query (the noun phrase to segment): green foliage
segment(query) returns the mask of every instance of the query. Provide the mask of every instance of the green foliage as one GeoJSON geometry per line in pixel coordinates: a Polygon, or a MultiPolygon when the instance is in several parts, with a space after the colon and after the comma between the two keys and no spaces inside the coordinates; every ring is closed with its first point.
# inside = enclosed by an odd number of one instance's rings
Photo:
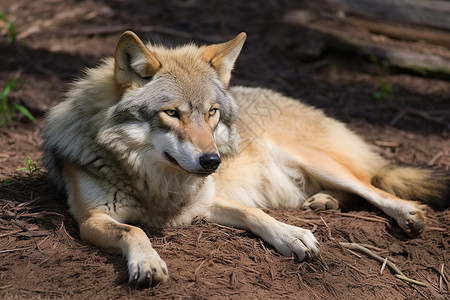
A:
{"type": "Polygon", "coordinates": [[[22,112],[26,117],[32,121],[36,120],[34,117],[28,110],[28,109],[21,105],[9,102],[8,100],[8,96],[11,91],[17,88],[19,82],[12,78],[9,78],[6,86],[3,91],[1,96],[0,109],[0,125],[9,125],[12,119],[18,112],[22,112]]]}
{"type": "Polygon", "coordinates": [[[34,161],[27,155],[25,163],[26,163],[26,167],[20,168],[15,171],[27,171],[28,173],[29,181],[33,184],[35,180],[33,176],[34,173],[39,170],[39,169],[35,161],[34,161]]]}
{"type": "Polygon", "coordinates": [[[386,83],[382,74],[379,74],[378,77],[378,87],[376,91],[372,94],[373,98],[377,99],[378,100],[385,99],[385,98],[393,93],[393,89],[392,85],[386,83]]]}
{"type": "Polygon", "coordinates": [[[11,44],[14,45],[15,45],[17,40],[16,38],[15,23],[7,19],[6,14],[2,11],[0,11],[0,20],[3,20],[6,24],[6,29],[7,29],[11,40],[11,44]]]}
{"type": "Polygon", "coordinates": [[[8,184],[12,182],[12,179],[7,179],[1,182],[0,183],[0,187],[8,184]]]}
{"type": "Polygon", "coordinates": [[[337,71],[338,73],[339,68],[337,64],[335,63],[331,63],[329,67],[331,71],[336,73],[337,71]]]}
{"type": "Polygon", "coordinates": [[[378,61],[376,56],[371,53],[369,53],[369,57],[373,64],[376,65],[377,69],[378,77],[378,88],[372,93],[372,97],[375,99],[380,100],[384,99],[388,96],[392,95],[393,91],[393,86],[385,82],[385,75],[378,61]]]}

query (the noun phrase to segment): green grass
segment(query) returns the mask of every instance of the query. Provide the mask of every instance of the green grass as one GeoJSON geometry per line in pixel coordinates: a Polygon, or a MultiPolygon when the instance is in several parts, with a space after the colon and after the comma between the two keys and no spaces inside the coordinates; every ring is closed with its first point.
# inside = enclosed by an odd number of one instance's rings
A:
{"type": "Polygon", "coordinates": [[[12,103],[8,100],[8,96],[12,91],[18,87],[18,81],[12,78],[9,78],[7,83],[1,95],[0,110],[0,126],[5,125],[9,126],[12,119],[15,115],[19,112],[23,113],[26,117],[32,121],[36,118],[30,113],[28,109],[23,106],[18,104],[12,103]]]}
{"type": "Polygon", "coordinates": [[[1,182],[0,183],[0,187],[8,184],[12,182],[12,179],[7,179],[1,182]]]}
{"type": "MultiPolygon", "coordinates": [[[[34,116],[30,113],[28,109],[21,105],[9,102],[8,96],[13,90],[17,88],[19,84],[18,80],[13,78],[9,78],[6,85],[3,90],[1,94],[0,105],[0,126],[5,125],[9,126],[13,117],[19,112],[23,113],[27,118],[33,121],[35,120],[34,116]]],[[[8,33],[11,40],[11,44],[15,45],[17,40],[14,22],[10,21],[6,16],[5,12],[0,11],[0,21],[4,21],[6,29],[8,30],[8,33]]]]}
{"type": "Polygon", "coordinates": [[[26,165],[26,167],[20,168],[15,171],[23,171],[28,172],[29,181],[33,184],[35,180],[33,176],[34,173],[39,170],[39,169],[36,162],[34,161],[27,155],[25,163],[26,165]]]}
{"type": "Polygon", "coordinates": [[[6,24],[6,29],[7,29],[11,40],[11,44],[14,45],[15,45],[17,40],[16,37],[15,25],[14,22],[13,22],[8,19],[7,20],[6,14],[2,11],[0,11],[0,20],[3,20],[6,24]]]}
{"type": "Polygon", "coordinates": [[[378,88],[372,93],[372,97],[375,99],[380,100],[384,99],[393,94],[394,90],[393,86],[390,84],[386,83],[385,79],[385,75],[382,68],[380,63],[378,61],[377,57],[371,53],[368,53],[369,57],[373,64],[376,66],[378,75],[378,88]]]}
{"type": "Polygon", "coordinates": [[[329,67],[331,72],[337,73],[339,69],[338,65],[335,63],[331,63],[329,67]]]}
{"type": "Polygon", "coordinates": [[[384,79],[384,75],[383,74],[379,74],[378,77],[378,87],[376,91],[374,93],[373,91],[372,97],[378,100],[381,100],[386,98],[391,95],[392,95],[393,91],[393,89],[392,85],[386,83],[384,79]]]}

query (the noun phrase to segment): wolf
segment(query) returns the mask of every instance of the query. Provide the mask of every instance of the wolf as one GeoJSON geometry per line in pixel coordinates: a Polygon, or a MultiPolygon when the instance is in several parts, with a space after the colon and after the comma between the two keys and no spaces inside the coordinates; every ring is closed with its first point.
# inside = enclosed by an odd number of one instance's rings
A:
{"type": "Polygon", "coordinates": [[[99,66],[87,70],[84,76],[74,82],[61,102],[48,112],[43,133],[43,160],[50,178],[67,196],[70,210],[78,223],[82,240],[106,250],[119,251],[126,257],[130,282],[145,286],[166,282],[169,278],[167,265],[153,248],[145,232],[134,224],[159,228],[188,224],[196,217],[249,230],[271,245],[281,254],[303,262],[319,252],[318,242],[311,231],[279,222],[260,209],[336,209],[355,196],[366,200],[394,219],[407,235],[417,238],[426,227],[425,204],[445,209],[449,204],[447,195],[449,176],[442,172],[406,166],[391,165],[342,123],[325,115],[322,111],[268,89],[229,86],[231,72],[246,39],[246,33],[241,33],[226,43],[201,46],[190,44],[171,48],[142,42],[136,34],[128,30],[119,38],[114,57],[103,60],[99,66]]]}

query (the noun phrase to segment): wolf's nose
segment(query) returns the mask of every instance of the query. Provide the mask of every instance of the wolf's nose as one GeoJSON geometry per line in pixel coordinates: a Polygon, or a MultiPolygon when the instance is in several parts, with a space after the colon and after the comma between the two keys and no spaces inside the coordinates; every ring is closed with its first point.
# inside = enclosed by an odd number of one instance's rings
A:
{"type": "Polygon", "coordinates": [[[219,166],[221,162],[221,160],[219,156],[217,154],[213,153],[207,153],[200,156],[199,161],[202,168],[208,171],[215,171],[219,166]]]}

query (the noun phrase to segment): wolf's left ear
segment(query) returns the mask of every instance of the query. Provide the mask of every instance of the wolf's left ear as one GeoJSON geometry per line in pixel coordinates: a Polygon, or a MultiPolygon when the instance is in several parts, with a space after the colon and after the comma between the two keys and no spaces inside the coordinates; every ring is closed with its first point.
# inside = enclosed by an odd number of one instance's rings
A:
{"type": "Polygon", "coordinates": [[[227,87],[231,76],[231,72],[234,64],[241,50],[246,39],[246,33],[242,32],[233,39],[225,43],[211,45],[209,46],[204,46],[200,48],[202,52],[204,60],[210,63],[217,73],[219,78],[227,87]]]}
{"type": "Polygon", "coordinates": [[[121,88],[127,88],[135,82],[144,81],[151,78],[161,66],[161,64],[155,56],[144,44],[134,32],[130,31],[125,31],[121,37],[116,48],[115,57],[115,77],[117,82],[121,88]]]}

